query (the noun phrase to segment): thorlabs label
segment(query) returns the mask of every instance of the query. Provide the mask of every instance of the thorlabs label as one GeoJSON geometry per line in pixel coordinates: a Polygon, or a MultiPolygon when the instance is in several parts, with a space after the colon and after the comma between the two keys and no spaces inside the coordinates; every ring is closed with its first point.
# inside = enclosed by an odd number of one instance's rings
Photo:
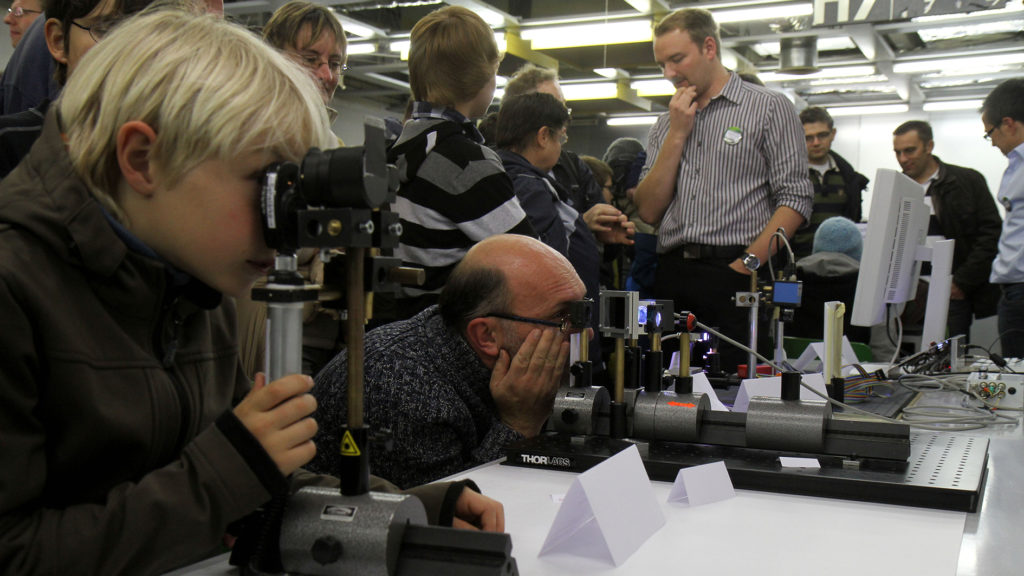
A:
{"type": "Polygon", "coordinates": [[[570,458],[539,455],[521,454],[520,457],[522,463],[531,465],[542,466],[547,466],[565,468],[570,468],[572,464],[570,458]]]}

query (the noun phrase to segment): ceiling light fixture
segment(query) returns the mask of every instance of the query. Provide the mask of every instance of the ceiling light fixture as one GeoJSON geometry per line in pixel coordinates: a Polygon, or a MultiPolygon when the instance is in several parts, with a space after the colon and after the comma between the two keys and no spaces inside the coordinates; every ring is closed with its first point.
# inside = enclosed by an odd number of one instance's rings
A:
{"type": "Polygon", "coordinates": [[[377,47],[375,43],[371,42],[355,42],[347,44],[347,54],[350,55],[371,54],[377,52],[377,47]]]}
{"type": "Polygon", "coordinates": [[[1024,63],[1024,52],[1018,52],[974,57],[949,58],[928,60],[916,60],[894,63],[893,72],[899,74],[911,74],[929,72],[940,72],[944,75],[953,75],[966,73],[975,74],[980,69],[986,69],[1003,66],[1014,66],[1024,63]]]}
{"type": "Polygon", "coordinates": [[[956,26],[918,30],[918,34],[923,41],[927,43],[938,41],[998,34],[1015,34],[1024,29],[1024,20],[1019,19],[1002,22],[992,22],[972,25],[956,26]]]}
{"type": "Polygon", "coordinates": [[[644,115],[642,116],[629,116],[609,117],[607,120],[607,126],[635,126],[652,125],[657,121],[658,115],[644,115]]]}
{"type": "Polygon", "coordinates": [[[386,35],[384,31],[358,21],[346,15],[339,14],[332,10],[332,12],[339,22],[340,22],[345,33],[364,38],[372,38],[386,35]]]}
{"type": "Polygon", "coordinates": [[[613,99],[618,97],[618,88],[616,82],[598,82],[596,83],[566,84],[562,82],[561,87],[566,101],[574,101],[604,99],[613,99]]]}
{"type": "Polygon", "coordinates": [[[882,105],[848,106],[832,107],[827,108],[828,113],[833,117],[844,116],[905,113],[909,111],[909,105],[905,104],[884,104],[882,105]]]}
{"type": "Polygon", "coordinates": [[[953,20],[961,21],[968,18],[993,17],[1004,16],[1016,16],[1024,10],[1024,4],[1008,5],[1002,9],[990,10],[978,10],[973,12],[967,13],[948,14],[929,16],[921,16],[911,19],[912,23],[925,24],[953,20]]]}
{"type": "Polygon", "coordinates": [[[842,78],[846,77],[869,76],[874,75],[876,71],[875,67],[871,65],[864,65],[860,66],[852,66],[825,68],[818,72],[810,74],[799,75],[774,72],[766,72],[757,74],[763,82],[783,82],[795,80],[811,80],[831,78],[842,78]]]}
{"type": "MultiPolygon", "coordinates": [[[[847,36],[835,36],[833,37],[819,37],[817,43],[817,48],[819,52],[846,50],[856,49],[854,42],[847,36]]],[[[761,56],[772,57],[777,57],[780,53],[780,42],[776,41],[772,42],[759,42],[750,47],[761,56]]]]}
{"type": "Polygon", "coordinates": [[[974,99],[970,100],[941,101],[931,102],[927,102],[923,104],[922,109],[926,112],[947,111],[970,110],[979,110],[983,103],[983,99],[974,99]]]}
{"type": "Polygon", "coordinates": [[[523,39],[531,42],[532,49],[537,50],[615,44],[649,42],[653,38],[650,20],[624,20],[622,21],[572,25],[528,28],[522,29],[520,34],[523,39]]]}
{"type": "Polygon", "coordinates": [[[674,85],[667,79],[662,78],[660,79],[636,80],[630,83],[632,89],[636,91],[638,95],[642,97],[663,96],[672,96],[676,91],[674,85]]]}
{"type": "Polygon", "coordinates": [[[625,0],[629,5],[639,12],[643,14],[649,13],[651,10],[651,4],[650,0],[625,0]]]}
{"type": "MultiPolygon", "coordinates": [[[[397,40],[390,42],[389,49],[392,52],[399,52],[401,61],[408,60],[411,43],[409,40],[397,40]]],[[[499,52],[503,53],[507,51],[507,40],[504,32],[495,32],[494,36],[499,52]]]]}

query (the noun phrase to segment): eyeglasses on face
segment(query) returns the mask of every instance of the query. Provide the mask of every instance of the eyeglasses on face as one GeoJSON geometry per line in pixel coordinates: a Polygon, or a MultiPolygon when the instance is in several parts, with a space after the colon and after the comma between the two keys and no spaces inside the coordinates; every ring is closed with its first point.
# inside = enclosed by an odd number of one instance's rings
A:
{"type": "Polygon", "coordinates": [[[19,6],[17,7],[9,8],[7,12],[16,18],[20,18],[28,14],[40,14],[43,12],[40,10],[36,10],[26,9],[19,6]]]}
{"type": "Polygon", "coordinates": [[[124,15],[105,15],[94,21],[88,26],[83,25],[72,19],[71,24],[89,33],[90,36],[94,42],[98,43],[110,32],[112,28],[124,19],[124,15]]]}
{"type": "Polygon", "coordinates": [[[559,130],[556,128],[551,126],[547,126],[548,129],[553,136],[556,136],[558,141],[561,147],[568,143],[569,137],[565,128],[559,130]]]}
{"type": "Polygon", "coordinates": [[[340,76],[349,68],[339,59],[330,58],[325,60],[318,54],[302,52],[291,52],[304,66],[314,71],[319,70],[325,63],[333,75],[340,76]]]}
{"type": "Polygon", "coordinates": [[[985,132],[983,138],[988,141],[990,141],[992,135],[999,127],[998,123],[990,129],[985,132]]]}
{"type": "Polygon", "coordinates": [[[570,316],[568,313],[561,316],[557,322],[556,321],[533,318],[501,313],[492,313],[485,316],[492,317],[516,322],[529,323],[544,326],[558,328],[563,335],[570,335],[581,332],[582,328],[574,325],[570,316]]]}

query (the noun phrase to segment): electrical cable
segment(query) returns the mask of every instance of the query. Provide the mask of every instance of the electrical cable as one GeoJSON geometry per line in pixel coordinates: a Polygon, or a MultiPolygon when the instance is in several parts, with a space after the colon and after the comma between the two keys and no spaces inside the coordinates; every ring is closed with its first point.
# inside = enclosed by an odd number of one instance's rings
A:
{"type": "MultiPolygon", "coordinates": [[[[801,386],[831,404],[874,420],[905,425],[920,429],[936,431],[960,431],[980,429],[990,425],[1006,425],[1019,423],[1019,418],[992,412],[988,406],[984,408],[965,406],[958,407],[942,406],[919,406],[903,409],[903,419],[882,416],[847,403],[836,401],[801,380],[801,386]]],[[[965,389],[968,373],[958,373],[939,377],[920,374],[909,374],[901,376],[896,380],[898,384],[916,392],[944,390],[957,391],[972,397],[965,389]]],[[[714,335],[728,343],[754,355],[777,370],[783,371],[781,367],[748,347],[697,321],[695,326],[714,335]]],[[[862,375],[866,373],[863,367],[857,366],[862,375]]],[[[685,320],[681,314],[674,314],[677,318],[685,320]]]]}

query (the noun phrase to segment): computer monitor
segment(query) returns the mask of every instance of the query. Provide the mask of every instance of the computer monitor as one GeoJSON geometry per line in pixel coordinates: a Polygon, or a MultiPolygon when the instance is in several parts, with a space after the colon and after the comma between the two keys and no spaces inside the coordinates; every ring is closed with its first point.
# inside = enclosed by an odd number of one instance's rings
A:
{"type": "Polygon", "coordinates": [[[882,323],[886,320],[886,305],[904,303],[914,298],[920,274],[921,261],[932,261],[932,271],[921,341],[922,347],[944,339],[950,287],[953,241],[927,237],[929,210],[924,201],[924,191],[920,184],[903,174],[889,169],[878,169],[874,182],[872,198],[851,319],[851,323],[858,326],[870,326],[882,323]]]}

